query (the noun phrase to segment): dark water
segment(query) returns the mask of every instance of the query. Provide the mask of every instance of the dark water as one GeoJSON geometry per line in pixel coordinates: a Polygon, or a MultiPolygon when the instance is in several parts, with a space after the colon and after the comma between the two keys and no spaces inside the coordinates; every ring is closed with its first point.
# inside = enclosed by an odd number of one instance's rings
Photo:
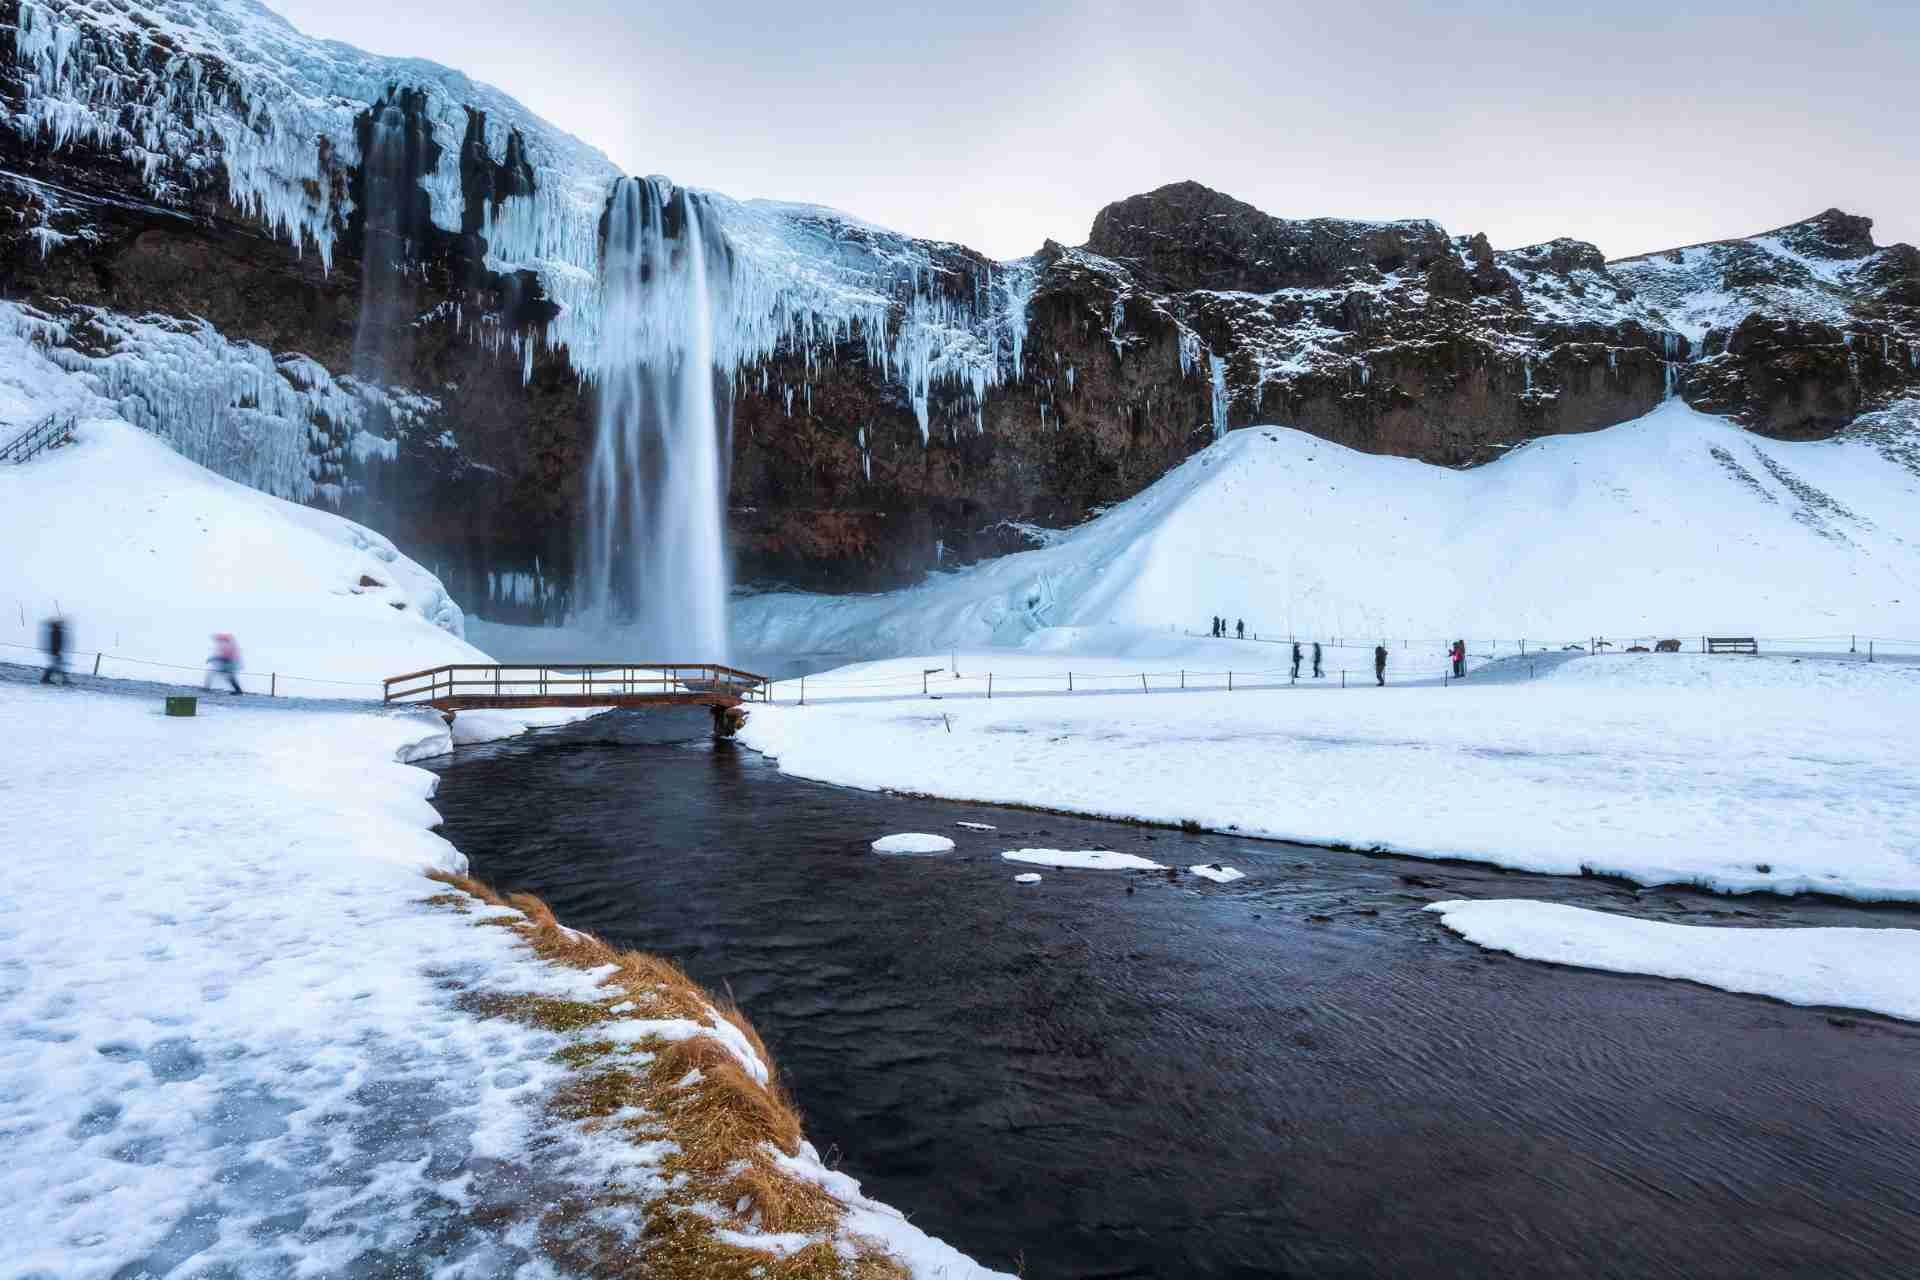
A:
{"type": "Polygon", "coordinates": [[[626,713],[463,754],[441,771],[444,832],[498,886],[540,892],[567,922],[675,958],[711,988],[730,988],[762,1030],[805,1113],[810,1136],[874,1193],[980,1261],[1035,1277],[1470,1276],[1909,1276],[1920,1274],[1920,1028],[1654,980],[1563,969],[1486,953],[1449,935],[1421,905],[1450,897],[1539,897],[1693,923],[1915,925],[1912,913],[1628,888],[860,793],[787,779],[754,753],[704,739],[705,718],[626,713]],[[1115,873],[1047,871],[1041,886],[1017,886],[999,851],[1028,845],[1132,851],[1172,865],[1224,861],[1250,874],[1231,887],[1115,873]],[[955,835],[959,851],[935,858],[878,857],[866,847],[878,835],[915,829],[955,835]],[[998,824],[995,833],[965,833],[957,819],[998,824]]]}

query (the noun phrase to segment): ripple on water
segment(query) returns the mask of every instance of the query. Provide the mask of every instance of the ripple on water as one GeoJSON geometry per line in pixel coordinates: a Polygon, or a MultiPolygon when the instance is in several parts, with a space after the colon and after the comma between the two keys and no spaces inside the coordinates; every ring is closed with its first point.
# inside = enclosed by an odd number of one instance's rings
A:
{"type": "Polygon", "coordinates": [[[1912,914],[1769,899],[1725,899],[1140,828],[851,791],[784,778],[764,759],[652,714],[607,716],[568,730],[467,752],[441,768],[443,831],[493,883],[542,893],[566,922],[675,957],[705,984],[734,992],[768,1040],[819,1144],[875,1194],[982,1261],[1037,1276],[1466,1275],[1893,1275],[1920,1249],[1920,1029],[1864,1017],[1836,1027],[1821,1013],[1676,983],[1530,964],[1465,945],[1419,908],[1446,897],[1543,897],[1615,911],[1737,925],[1911,923],[1912,914]],[[1230,886],[1119,872],[1049,872],[1042,893],[1013,883],[999,852],[1026,847],[1112,849],[1171,865],[1230,864],[1248,875],[1230,886]],[[948,831],[958,847],[939,858],[873,858],[875,831],[948,831]]]}

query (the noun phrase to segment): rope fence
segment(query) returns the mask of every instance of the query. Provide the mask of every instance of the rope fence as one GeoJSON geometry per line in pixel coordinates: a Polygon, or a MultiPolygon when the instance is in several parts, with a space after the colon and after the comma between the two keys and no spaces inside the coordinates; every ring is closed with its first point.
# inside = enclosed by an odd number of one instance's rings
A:
{"type": "MultiPolygon", "coordinates": [[[[1447,654],[1451,640],[1322,638],[1323,675],[1312,676],[1312,637],[1282,639],[1259,636],[1258,643],[1302,646],[1302,658],[1297,675],[1293,664],[1145,669],[1124,672],[1076,670],[1069,667],[1042,673],[984,672],[962,675],[957,654],[954,668],[929,667],[917,675],[835,680],[803,675],[771,682],[777,701],[807,702],[912,696],[978,696],[1216,690],[1234,692],[1304,685],[1347,688],[1375,687],[1372,651],[1377,644],[1388,648],[1388,682],[1447,686],[1455,681],[1447,654]],[[1364,653],[1367,660],[1343,668],[1325,660],[1327,651],[1364,653]],[[1417,666],[1407,662],[1417,652],[1417,666]]],[[[1469,659],[1480,663],[1576,653],[1607,656],[1652,649],[1662,641],[1679,639],[1682,652],[1703,653],[1714,636],[1599,636],[1559,643],[1512,640],[1466,640],[1469,659]]],[[[1764,653],[1851,659],[1864,662],[1920,660],[1920,639],[1844,634],[1750,637],[1764,653]]],[[[244,692],[278,697],[301,686],[336,697],[380,702],[382,682],[269,671],[241,671],[237,675],[244,692]]],[[[72,649],[64,655],[67,671],[107,678],[141,678],[146,671],[188,673],[201,685],[219,681],[206,664],[191,666],[99,650],[72,649]]],[[[42,665],[46,657],[41,646],[0,641],[0,649],[21,654],[20,665],[42,665]]],[[[1212,639],[1207,633],[1186,632],[1191,638],[1212,639]]],[[[1242,643],[1230,635],[1221,642],[1242,643]]]]}
{"type": "MultiPolygon", "coordinates": [[[[848,680],[801,676],[773,681],[774,700],[796,703],[894,699],[916,696],[937,700],[946,696],[979,697],[1182,691],[1245,691],[1302,686],[1338,688],[1378,687],[1372,656],[1376,644],[1388,648],[1387,683],[1447,686],[1467,680],[1493,662],[1512,662],[1514,667],[1499,671],[1505,682],[1537,678],[1539,662],[1575,655],[1612,656],[1655,651],[1659,642],[1680,639],[1680,653],[1704,654],[1719,636],[1662,636],[1601,637],[1555,644],[1514,641],[1465,641],[1470,667],[1465,677],[1454,676],[1449,655],[1452,642],[1431,642],[1432,666],[1408,664],[1408,655],[1426,648],[1404,639],[1399,647],[1383,641],[1322,640],[1322,674],[1313,674],[1312,639],[1261,641],[1302,647],[1301,663],[1276,666],[1146,669],[1124,672],[1063,669],[1037,673],[981,672],[963,675],[958,654],[953,667],[929,667],[916,674],[848,680]],[[1328,650],[1365,651],[1365,663],[1339,669],[1325,658],[1328,650]]],[[[1920,640],[1846,634],[1790,637],[1741,637],[1778,656],[1806,656],[1856,660],[1920,662],[1920,640]]],[[[1187,633],[1198,640],[1213,638],[1203,633],[1187,633]]]]}
{"type": "MultiPolygon", "coordinates": [[[[112,679],[140,677],[121,674],[123,668],[134,667],[158,671],[184,672],[202,678],[199,682],[206,687],[209,665],[189,666],[127,656],[104,651],[73,649],[63,655],[67,672],[112,679]]],[[[299,675],[274,671],[262,672],[244,670],[235,674],[244,692],[269,696],[281,696],[281,687],[295,685],[325,686],[339,690],[367,690],[335,695],[378,702],[384,686],[379,682],[299,675]]],[[[20,665],[43,665],[46,657],[42,646],[0,642],[0,649],[25,654],[20,665]]],[[[212,676],[215,682],[224,681],[224,676],[212,676]]]]}

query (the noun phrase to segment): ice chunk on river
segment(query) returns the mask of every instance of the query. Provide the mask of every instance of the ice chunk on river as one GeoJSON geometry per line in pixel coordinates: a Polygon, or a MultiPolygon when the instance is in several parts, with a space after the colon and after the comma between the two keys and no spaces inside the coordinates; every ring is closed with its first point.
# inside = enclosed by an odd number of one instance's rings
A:
{"type": "Polygon", "coordinates": [[[871,848],[879,854],[928,855],[949,852],[955,848],[955,841],[945,836],[923,833],[902,833],[887,836],[872,842],[871,848]]]}
{"type": "Polygon", "coordinates": [[[1016,862],[1065,868],[1112,870],[1137,870],[1164,871],[1166,867],[1135,855],[1106,851],[1067,851],[1040,849],[1023,849],[1001,853],[1003,859],[1016,862]]]}

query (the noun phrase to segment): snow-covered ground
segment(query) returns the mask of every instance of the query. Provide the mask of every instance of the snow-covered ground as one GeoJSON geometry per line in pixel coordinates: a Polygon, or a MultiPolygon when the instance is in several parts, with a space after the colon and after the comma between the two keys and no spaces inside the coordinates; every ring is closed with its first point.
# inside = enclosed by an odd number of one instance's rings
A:
{"type": "Polygon", "coordinates": [[[772,593],[741,598],[734,606],[735,648],[766,653],[836,652],[872,658],[993,646],[1046,646],[1093,654],[1169,656],[1184,630],[1206,631],[1213,615],[1246,620],[1250,633],[1341,640],[1363,656],[1375,643],[1432,649],[1461,636],[1477,654],[1603,637],[1816,636],[1845,647],[1851,634],[1920,641],[1920,541],[1910,536],[1920,476],[1867,439],[1781,444],[1670,402],[1644,417],[1600,432],[1538,440],[1485,467],[1460,471],[1349,450],[1291,429],[1238,429],[1129,501],[1038,549],[932,577],[916,588],[871,597],[772,593]]]}
{"type": "Polygon", "coordinates": [[[451,662],[490,661],[463,639],[463,614],[434,576],[372,530],[322,511],[281,500],[213,474],[115,415],[113,406],[16,337],[0,334],[0,439],[54,412],[78,416],[77,441],[21,464],[0,467],[0,596],[0,657],[32,662],[43,620],[57,611],[67,619],[79,670],[93,671],[94,653],[103,653],[99,674],[195,681],[217,632],[234,634],[242,652],[246,690],[295,695],[378,697],[382,678],[451,662]]]}
{"type": "Polygon", "coordinates": [[[854,666],[808,679],[807,705],[797,705],[798,682],[781,684],[777,705],[753,708],[740,740],[777,758],[784,773],[847,785],[1235,831],[1249,835],[1474,860],[1547,873],[1616,875],[1644,883],[1695,883],[1727,891],[1817,892],[1871,899],[1920,899],[1920,666],[1822,658],[1616,654],[1493,661],[1463,681],[1340,688],[1334,678],[1225,688],[1223,674],[1179,673],[1146,663],[1010,651],[959,655],[960,679],[944,654],[854,666]],[[1156,670],[1143,693],[1138,672],[1156,670]]]}
{"type": "MultiPolygon", "coordinates": [[[[434,717],[247,701],[205,703],[194,719],[165,718],[156,698],[0,681],[0,805],[10,866],[0,890],[0,1131],[8,1157],[0,1171],[0,1271],[7,1275],[318,1274],[555,1275],[536,1245],[535,1224],[559,1197],[608,1186],[661,1187],[663,1144],[557,1122],[539,1105],[567,1070],[554,1056],[566,1038],[460,1008],[459,991],[524,993],[606,1003],[596,974],[541,963],[515,934],[422,902],[438,889],[421,870],[464,867],[463,857],[431,832],[433,775],[400,762],[450,748],[449,733],[434,717]]],[[[848,1201],[846,1228],[883,1240],[920,1277],[989,1275],[824,1168],[806,1147],[782,1164],[848,1201]]],[[[741,1039],[716,1018],[710,1032],[726,1044],[741,1039]]],[[[635,1020],[632,1037],[660,1028],[635,1020]]]]}
{"type": "Polygon", "coordinates": [[[1689,980],[1731,991],[1763,995],[1794,1004],[1846,1007],[1920,1021],[1920,928],[1737,928],[1688,926],[1633,918],[1540,901],[1480,900],[1435,903],[1424,909],[1440,914],[1449,928],[1477,945],[1531,959],[1617,972],[1689,980]]]}

